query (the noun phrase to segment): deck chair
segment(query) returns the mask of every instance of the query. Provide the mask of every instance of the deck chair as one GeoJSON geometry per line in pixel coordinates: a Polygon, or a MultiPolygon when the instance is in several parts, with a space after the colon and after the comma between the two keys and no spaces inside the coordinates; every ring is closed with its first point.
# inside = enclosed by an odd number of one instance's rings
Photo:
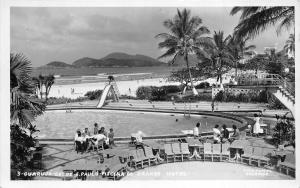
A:
{"type": "Polygon", "coordinates": [[[289,153],[287,153],[284,162],[279,161],[278,166],[280,172],[283,173],[283,170],[285,170],[285,174],[290,175],[290,173],[292,177],[295,177],[295,154],[289,153]]]}
{"type": "Polygon", "coordinates": [[[241,162],[244,163],[244,161],[248,161],[248,163],[246,164],[250,165],[251,163],[251,158],[253,154],[253,147],[251,146],[245,146],[244,148],[244,152],[241,156],[241,162]]]}
{"type": "Polygon", "coordinates": [[[149,164],[150,165],[154,163],[155,165],[157,162],[157,157],[153,155],[153,153],[152,148],[148,147],[144,147],[146,156],[148,158],[149,164]]]}
{"type": "Polygon", "coordinates": [[[212,161],[214,161],[214,158],[220,159],[218,160],[221,161],[221,144],[213,144],[212,146],[213,150],[212,157],[212,161]]]}
{"type": "Polygon", "coordinates": [[[212,162],[213,160],[213,156],[211,143],[204,143],[204,162],[206,158],[210,158],[212,162]]]}
{"type": "Polygon", "coordinates": [[[92,140],[92,148],[94,152],[96,147],[96,151],[103,150],[104,150],[104,140],[100,140],[97,142],[93,142],[92,140]]]}
{"type": "Polygon", "coordinates": [[[229,148],[230,144],[229,143],[225,143],[221,145],[222,150],[221,151],[221,161],[225,161],[223,160],[225,157],[225,160],[229,160],[230,156],[230,153],[229,148]]]}
{"type": "Polygon", "coordinates": [[[121,179],[123,177],[127,174],[127,163],[121,163],[119,157],[113,157],[109,162],[108,169],[106,171],[108,175],[107,177],[110,179],[117,180],[121,179]]]}
{"type": "Polygon", "coordinates": [[[174,154],[175,157],[174,158],[175,160],[179,158],[182,162],[183,160],[183,154],[181,152],[180,148],[180,144],[178,143],[172,143],[171,146],[172,146],[172,150],[174,154]]]}
{"type": "Polygon", "coordinates": [[[189,150],[189,148],[188,143],[181,143],[181,152],[184,160],[184,157],[188,158],[187,159],[188,161],[191,154],[189,150]]]}
{"type": "Polygon", "coordinates": [[[175,161],[175,155],[172,150],[171,144],[164,144],[165,156],[165,158],[168,164],[169,159],[173,159],[174,163],[175,161]]]}
{"type": "Polygon", "coordinates": [[[138,158],[142,161],[142,166],[146,165],[145,164],[149,166],[150,166],[150,162],[148,157],[146,157],[144,151],[142,149],[138,149],[136,150],[138,158]]]}
{"type": "Polygon", "coordinates": [[[254,162],[258,164],[257,165],[259,168],[261,165],[261,160],[263,159],[262,156],[263,158],[262,154],[263,156],[262,151],[263,151],[262,147],[254,147],[253,149],[253,153],[251,157],[251,161],[252,163],[249,164],[251,164],[254,162]]]}
{"type": "Polygon", "coordinates": [[[82,152],[80,153],[84,152],[84,146],[80,141],[76,141],[74,142],[75,150],[77,153],[80,152],[82,152]]]}
{"type": "Polygon", "coordinates": [[[136,170],[140,165],[142,169],[143,167],[143,163],[142,159],[139,158],[137,154],[136,150],[132,150],[128,153],[131,153],[129,154],[130,158],[130,162],[129,162],[131,167],[134,167],[136,170]]]}

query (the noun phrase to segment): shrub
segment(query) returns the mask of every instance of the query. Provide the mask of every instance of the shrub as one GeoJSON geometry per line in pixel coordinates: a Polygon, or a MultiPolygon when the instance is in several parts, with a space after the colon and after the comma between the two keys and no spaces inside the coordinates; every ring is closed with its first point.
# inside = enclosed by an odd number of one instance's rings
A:
{"type": "Polygon", "coordinates": [[[202,89],[207,88],[211,85],[207,82],[202,82],[194,87],[197,89],[202,89]]]}
{"type": "Polygon", "coordinates": [[[214,96],[215,101],[221,102],[224,101],[224,91],[219,91],[215,96],[215,98],[214,96]]]}
{"type": "Polygon", "coordinates": [[[54,97],[50,97],[49,99],[48,97],[47,105],[62,104],[73,102],[81,102],[87,100],[89,99],[86,97],[81,97],[74,99],[72,99],[64,97],[60,97],[58,98],[54,97]]]}
{"type": "Polygon", "coordinates": [[[136,92],[136,95],[138,99],[150,99],[151,97],[152,90],[151,86],[142,86],[138,88],[136,92]]]}
{"type": "Polygon", "coordinates": [[[88,91],[84,96],[88,98],[90,99],[88,100],[92,100],[100,98],[102,93],[102,90],[96,90],[92,91],[88,91]]]}

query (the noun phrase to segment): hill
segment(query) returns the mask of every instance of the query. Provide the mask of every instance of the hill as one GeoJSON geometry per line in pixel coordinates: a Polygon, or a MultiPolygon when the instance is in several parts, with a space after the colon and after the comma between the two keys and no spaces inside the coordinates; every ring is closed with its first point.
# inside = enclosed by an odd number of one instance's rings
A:
{"type": "Polygon", "coordinates": [[[100,59],[89,58],[87,57],[79,59],[72,63],[73,66],[80,67],[135,67],[154,66],[158,66],[165,65],[165,63],[159,61],[153,58],[143,55],[138,55],[140,54],[135,55],[131,55],[124,53],[116,52],[114,53],[108,54],[108,55],[100,59]]]}
{"type": "Polygon", "coordinates": [[[72,65],[68,64],[64,62],[56,61],[52,61],[54,62],[51,62],[43,66],[43,67],[52,68],[62,68],[71,67],[75,67],[72,65]]]}

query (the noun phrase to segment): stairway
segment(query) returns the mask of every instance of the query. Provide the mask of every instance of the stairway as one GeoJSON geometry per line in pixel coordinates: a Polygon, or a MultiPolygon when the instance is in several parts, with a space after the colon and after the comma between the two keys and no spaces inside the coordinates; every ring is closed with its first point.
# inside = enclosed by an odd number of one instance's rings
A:
{"type": "Polygon", "coordinates": [[[283,78],[279,75],[275,74],[260,74],[256,75],[252,74],[252,75],[243,76],[239,76],[238,81],[238,86],[244,86],[242,87],[248,86],[249,88],[256,89],[268,88],[268,91],[272,93],[287,109],[289,109],[293,116],[294,116],[295,110],[295,88],[292,84],[288,82],[283,78]]]}
{"type": "Polygon", "coordinates": [[[120,93],[115,81],[114,80],[111,84],[113,88],[113,92],[115,93],[116,101],[119,101],[120,93]]]}

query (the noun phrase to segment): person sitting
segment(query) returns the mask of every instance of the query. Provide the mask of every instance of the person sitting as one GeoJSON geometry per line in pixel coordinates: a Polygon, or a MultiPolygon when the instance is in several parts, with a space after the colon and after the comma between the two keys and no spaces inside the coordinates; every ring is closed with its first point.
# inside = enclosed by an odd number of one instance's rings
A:
{"type": "Polygon", "coordinates": [[[136,147],[136,149],[141,148],[144,150],[144,146],[145,144],[143,142],[143,137],[146,136],[142,131],[139,131],[136,133],[131,134],[131,136],[132,140],[136,147]]]}
{"type": "Polygon", "coordinates": [[[218,130],[219,126],[217,123],[213,129],[213,137],[214,143],[220,143],[220,137],[221,133],[219,129],[218,130]]]}
{"type": "Polygon", "coordinates": [[[112,146],[115,146],[114,139],[114,135],[113,128],[110,128],[110,132],[108,133],[109,143],[109,147],[112,148],[112,146]]]}
{"type": "Polygon", "coordinates": [[[94,148],[96,146],[98,150],[98,148],[100,143],[103,143],[103,149],[105,149],[105,140],[107,140],[107,137],[103,134],[101,133],[101,129],[100,131],[99,129],[98,134],[94,135],[91,140],[94,148]]]}
{"type": "Polygon", "coordinates": [[[98,129],[98,124],[96,122],[94,125],[94,135],[98,134],[99,128],[98,129]]]}
{"type": "Polygon", "coordinates": [[[104,127],[101,127],[100,129],[100,133],[98,134],[102,134],[106,136],[107,138],[107,132],[106,132],[104,127]]]}
{"type": "Polygon", "coordinates": [[[226,125],[224,123],[222,127],[221,142],[224,143],[227,141],[228,141],[229,137],[229,132],[226,125]]]}
{"type": "Polygon", "coordinates": [[[196,126],[193,130],[194,138],[198,138],[199,136],[199,130],[200,124],[199,121],[196,125],[196,126]]]}
{"type": "Polygon", "coordinates": [[[85,149],[85,140],[80,130],[81,129],[77,129],[74,139],[75,143],[75,150],[78,152],[84,153],[83,152],[85,149]]]}
{"type": "Polygon", "coordinates": [[[231,143],[235,140],[237,140],[241,137],[240,136],[239,130],[238,130],[236,125],[234,125],[232,126],[233,130],[233,133],[228,140],[229,140],[230,144],[231,143]]]}

